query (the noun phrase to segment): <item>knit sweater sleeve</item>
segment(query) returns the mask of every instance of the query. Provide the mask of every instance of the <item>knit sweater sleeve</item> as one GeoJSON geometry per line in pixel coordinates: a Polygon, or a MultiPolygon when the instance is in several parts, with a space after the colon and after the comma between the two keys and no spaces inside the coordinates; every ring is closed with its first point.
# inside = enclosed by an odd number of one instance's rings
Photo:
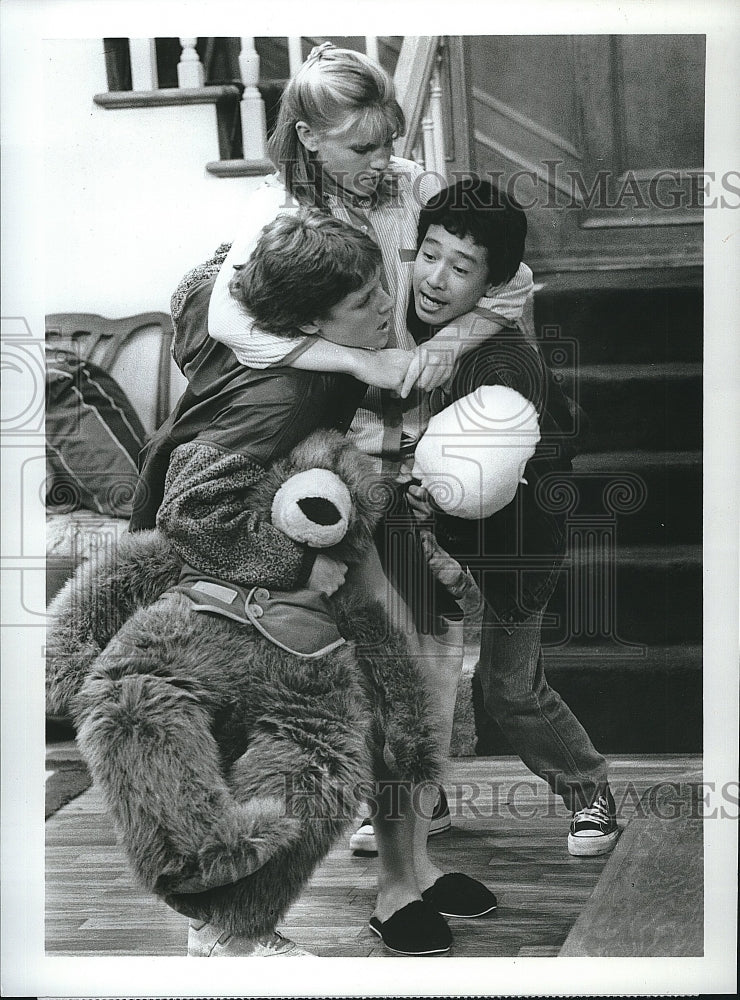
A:
{"type": "Polygon", "coordinates": [[[246,456],[226,451],[213,445],[197,441],[179,446],[172,454],[165,484],[164,497],[157,515],[157,527],[164,533],[183,560],[199,571],[245,586],[261,585],[286,590],[295,589],[304,585],[311,571],[315,553],[305,546],[294,542],[270,523],[269,517],[253,509],[250,501],[264,475],[264,469],[246,456]]]}

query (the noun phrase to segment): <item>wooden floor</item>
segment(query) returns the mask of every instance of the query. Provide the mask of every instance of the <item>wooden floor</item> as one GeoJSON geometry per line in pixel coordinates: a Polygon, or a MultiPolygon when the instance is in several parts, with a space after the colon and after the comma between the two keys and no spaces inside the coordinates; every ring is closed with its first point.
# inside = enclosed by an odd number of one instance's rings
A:
{"type": "MultiPolygon", "coordinates": [[[[454,830],[430,840],[430,851],[442,869],[465,871],[492,886],[500,900],[495,916],[475,921],[451,921],[455,942],[451,956],[555,956],[594,890],[607,858],[575,859],[566,850],[568,816],[562,803],[515,758],[457,758],[451,763],[447,784],[454,830]]],[[[186,953],[187,920],[135,886],[96,788],[92,788],[47,820],[46,945],[48,955],[101,956],[182,956],[186,953]]],[[[345,841],[335,847],[279,927],[288,937],[321,956],[390,956],[366,925],[373,906],[377,860],[351,856],[345,841]]],[[[629,821],[646,789],[663,781],[701,780],[701,759],[695,756],[674,755],[648,758],[610,758],[610,775],[622,827],[629,821]]]]}

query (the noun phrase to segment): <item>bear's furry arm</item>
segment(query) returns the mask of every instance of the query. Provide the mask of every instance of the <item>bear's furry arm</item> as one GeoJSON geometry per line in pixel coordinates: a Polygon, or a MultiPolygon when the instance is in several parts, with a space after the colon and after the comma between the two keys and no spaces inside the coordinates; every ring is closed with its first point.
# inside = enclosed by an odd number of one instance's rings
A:
{"type": "Polygon", "coordinates": [[[175,449],[170,459],[162,503],[157,514],[157,525],[184,561],[199,571],[245,586],[261,585],[286,590],[303,587],[311,571],[315,553],[304,545],[294,542],[270,523],[270,511],[258,510],[250,499],[266,473],[262,467],[244,455],[225,451],[214,445],[201,442],[190,442],[175,449]]]}

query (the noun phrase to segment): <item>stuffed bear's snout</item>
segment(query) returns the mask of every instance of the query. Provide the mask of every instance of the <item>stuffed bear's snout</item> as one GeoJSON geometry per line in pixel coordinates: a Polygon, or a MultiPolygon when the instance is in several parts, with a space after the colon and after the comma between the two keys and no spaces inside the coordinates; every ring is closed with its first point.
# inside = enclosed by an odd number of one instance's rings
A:
{"type": "Polygon", "coordinates": [[[352,500],[346,484],[332,471],[322,468],[314,468],[295,474],[285,481],[275,495],[272,507],[272,523],[294,540],[319,548],[326,548],[338,544],[347,532],[352,510],[352,500]]]}
{"type": "Polygon", "coordinates": [[[309,520],[319,525],[326,526],[333,525],[341,520],[341,515],[336,506],[328,499],[321,497],[308,497],[298,501],[298,506],[309,520]]]}

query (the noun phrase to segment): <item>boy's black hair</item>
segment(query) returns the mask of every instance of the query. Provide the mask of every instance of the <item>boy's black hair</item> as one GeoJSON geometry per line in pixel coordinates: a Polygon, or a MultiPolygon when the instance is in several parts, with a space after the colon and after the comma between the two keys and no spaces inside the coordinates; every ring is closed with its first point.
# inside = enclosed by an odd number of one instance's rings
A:
{"type": "MultiPolygon", "coordinates": [[[[417,233],[417,253],[420,248],[431,225],[440,225],[454,235],[462,239],[469,236],[487,251],[488,275],[489,282],[496,285],[510,280],[516,274],[523,257],[527,226],[525,213],[515,200],[475,174],[470,174],[462,177],[454,184],[443,189],[430,199],[421,210],[417,233]]],[[[421,321],[416,314],[413,291],[409,296],[406,319],[408,329],[418,344],[425,342],[436,332],[435,328],[421,321]]]]}
{"type": "Polygon", "coordinates": [[[508,281],[516,274],[523,257],[527,227],[526,214],[515,200],[489,182],[471,173],[439,192],[428,201],[421,211],[419,220],[417,249],[421,247],[430,225],[440,225],[450,233],[462,239],[468,236],[487,251],[489,281],[496,286],[508,281]]]}

